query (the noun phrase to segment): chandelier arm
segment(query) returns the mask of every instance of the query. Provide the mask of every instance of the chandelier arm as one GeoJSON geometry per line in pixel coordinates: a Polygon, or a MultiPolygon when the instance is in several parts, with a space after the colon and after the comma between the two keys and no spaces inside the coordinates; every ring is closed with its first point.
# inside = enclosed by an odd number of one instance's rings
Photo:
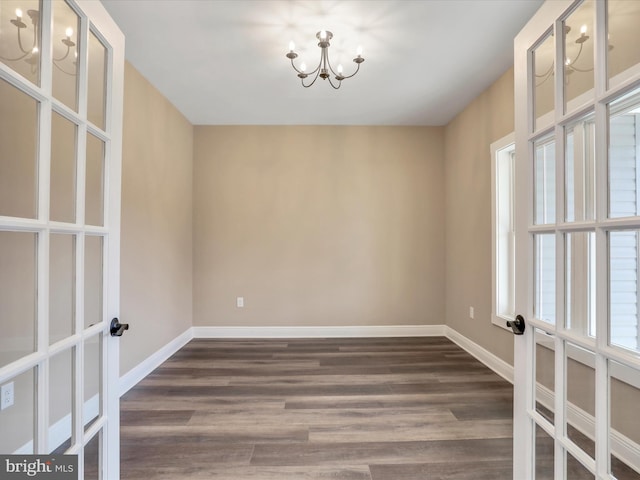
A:
{"type": "Polygon", "coordinates": [[[303,72],[296,67],[294,63],[294,59],[292,57],[291,62],[291,64],[293,68],[296,72],[300,74],[303,73],[303,72]]]}
{"type": "Polygon", "coordinates": [[[357,63],[357,67],[356,71],[352,74],[344,77],[343,79],[346,79],[351,78],[356,75],[359,71],[360,67],[360,63],[357,63]]]}
{"type": "Polygon", "coordinates": [[[321,70],[322,62],[322,56],[319,62],[317,68],[310,72],[309,73],[308,75],[319,74],[320,70],[321,70]]]}
{"type": "Polygon", "coordinates": [[[545,77],[545,81],[546,79],[546,78],[553,70],[554,66],[553,61],[551,65],[549,68],[545,73],[538,75],[536,73],[535,77],[540,78],[545,77]]]}
{"type": "Polygon", "coordinates": [[[301,79],[301,84],[302,82],[303,87],[308,88],[312,86],[316,81],[319,76],[319,69],[316,69],[317,71],[314,78],[313,79],[308,85],[305,85],[304,80],[304,78],[301,79]]]}
{"type": "Polygon", "coordinates": [[[338,74],[332,69],[328,54],[328,46],[327,48],[323,48],[322,53],[322,57],[324,58],[325,68],[325,70],[328,66],[328,70],[335,76],[338,74]]]}
{"type": "Polygon", "coordinates": [[[588,73],[593,72],[594,69],[593,68],[587,69],[580,69],[576,67],[572,66],[569,66],[571,69],[580,73],[588,73]]]}
{"type": "MultiPolygon", "coordinates": [[[[538,87],[540,86],[547,81],[552,74],[553,73],[552,70],[549,70],[545,75],[543,80],[536,84],[535,86],[538,87]]],[[[537,75],[536,77],[538,77],[537,75]]]]}
{"type": "Polygon", "coordinates": [[[10,61],[12,62],[21,60],[25,58],[29,55],[30,52],[27,52],[22,55],[22,56],[15,58],[11,58],[0,56],[0,60],[1,59],[4,61],[10,61]]]}
{"type": "Polygon", "coordinates": [[[329,68],[329,69],[335,77],[339,76],[339,75],[343,77],[341,78],[340,83],[342,80],[354,77],[358,72],[360,68],[360,63],[356,62],[357,67],[354,73],[350,75],[346,76],[338,73],[334,71],[331,65],[327,54],[326,59],[327,57],[327,64],[329,68]]]}
{"type": "Polygon", "coordinates": [[[331,86],[332,87],[337,90],[338,89],[340,88],[341,84],[341,80],[339,80],[337,86],[335,85],[334,84],[331,78],[331,76],[329,76],[328,79],[331,86]]]}
{"type": "Polygon", "coordinates": [[[594,70],[593,68],[587,69],[582,69],[575,67],[575,64],[578,60],[582,51],[584,43],[580,43],[580,49],[575,59],[572,64],[568,65],[569,69],[582,73],[589,73],[593,71],[594,70]]]}
{"type": "Polygon", "coordinates": [[[297,73],[299,74],[303,74],[312,75],[318,71],[319,71],[320,65],[314,70],[310,72],[304,72],[300,70],[296,67],[294,63],[294,59],[291,59],[291,62],[292,66],[297,73]]]}
{"type": "Polygon", "coordinates": [[[70,52],[70,48],[71,48],[68,44],[67,46],[67,50],[65,54],[62,57],[58,58],[53,58],[53,60],[54,62],[61,61],[65,60],[68,56],[70,52]]]}
{"type": "MultiPolygon", "coordinates": [[[[577,62],[580,57],[580,56],[582,52],[584,43],[580,43],[579,51],[578,52],[574,60],[573,59],[573,63],[577,62]]],[[[571,63],[569,66],[571,67],[571,63]]]]}
{"type": "Polygon", "coordinates": [[[76,76],[77,74],[78,73],[69,72],[60,67],[56,62],[55,60],[53,63],[53,65],[59,70],[63,73],[70,76],[76,76]]]}
{"type": "Polygon", "coordinates": [[[35,26],[34,28],[34,35],[33,44],[30,50],[25,50],[22,43],[21,34],[21,28],[18,28],[18,43],[19,47],[22,52],[22,53],[27,54],[33,51],[33,49],[36,45],[37,32],[35,30],[35,26]]]}

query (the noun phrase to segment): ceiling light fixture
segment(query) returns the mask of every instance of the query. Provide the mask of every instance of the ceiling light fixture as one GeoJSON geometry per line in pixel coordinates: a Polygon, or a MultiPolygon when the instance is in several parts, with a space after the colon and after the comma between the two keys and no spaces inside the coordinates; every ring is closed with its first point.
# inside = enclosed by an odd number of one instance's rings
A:
{"type": "Polygon", "coordinates": [[[362,56],[362,47],[358,46],[356,56],[353,61],[357,66],[356,70],[353,74],[346,76],[343,73],[343,67],[340,63],[337,67],[337,71],[333,69],[329,60],[328,49],[333,35],[331,31],[322,30],[315,35],[319,41],[318,45],[321,49],[320,61],[318,65],[313,71],[307,72],[306,63],[301,63],[299,68],[295,65],[294,60],[299,56],[295,51],[295,45],[293,41],[289,43],[289,51],[285,56],[291,60],[292,66],[301,80],[303,87],[307,88],[312,86],[319,77],[325,80],[329,79],[329,82],[334,89],[339,89],[341,85],[342,80],[355,76],[358,72],[361,64],[365,60],[362,56]],[[305,79],[313,77],[309,83],[305,83],[305,79]],[[338,83],[335,84],[332,80],[331,75],[338,83]]]}
{"type": "MultiPolygon", "coordinates": [[[[569,75],[575,72],[584,73],[592,72],[594,70],[593,66],[585,68],[580,68],[576,66],[583,51],[584,44],[591,38],[587,33],[587,25],[582,25],[580,29],[580,36],[575,39],[574,43],[580,46],[572,59],[569,55],[568,48],[569,44],[568,39],[568,35],[571,31],[571,26],[565,25],[564,29],[566,48],[564,65],[566,78],[566,82],[569,83],[569,75]]],[[[536,86],[540,86],[553,76],[554,70],[553,61],[548,70],[540,74],[536,74],[537,78],[542,79],[537,82],[536,86]]],[[[611,50],[614,48],[610,43],[608,49],[611,50]]]]}
{"type": "MultiPolygon", "coordinates": [[[[17,45],[20,52],[13,58],[0,56],[0,60],[12,62],[23,60],[30,65],[33,74],[39,61],[39,49],[38,44],[40,33],[40,16],[39,11],[30,9],[27,12],[33,26],[33,39],[30,47],[25,48],[22,41],[22,29],[28,29],[27,25],[23,20],[23,11],[18,8],[15,11],[16,17],[9,22],[17,28],[17,45]]],[[[69,72],[64,69],[61,64],[69,55],[72,48],[77,45],[71,38],[74,33],[73,28],[67,27],[65,31],[66,36],[60,40],[66,46],[66,51],[59,57],[53,57],[53,64],[60,70],[69,75],[75,76],[76,72],[69,72]]],[[[73,65],[75,70],[77,54],[75,50],[73,65]]]]}

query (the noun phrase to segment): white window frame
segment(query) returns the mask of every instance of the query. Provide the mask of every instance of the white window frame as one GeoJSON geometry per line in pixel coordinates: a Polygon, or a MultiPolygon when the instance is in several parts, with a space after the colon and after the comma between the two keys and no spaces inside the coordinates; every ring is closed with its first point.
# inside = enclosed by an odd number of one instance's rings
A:
{"type": "Polygon", "coordinates": [[[492,177],[491,187],[492,191],[492,309],[491,320],[494,325],[510,331],[505,322],[514,319],[515,293],[515,225],[513,215],[514,210],[515,150],[515,136],[513,132],[490,145],[492,177]],[[511,294],[501,291],[499,274],[500,270],[499,265],[500,259],[505,257],[505,253],[500,251],[500,234],[498,230],[500,226],[499,217],[500,206],[503,201],[509,202],[510,207],[511,243],[511,256],[507,253],[510,264],[508,268],[511,272],[511,294]],[[508,158],[512,160],[509,193],[506,198],[500,195],[499,182],[499,172],[498,163],[503,162],[508,158]],[[504,294],[511,297],[507,303],[513,307],[510,312],[501,312],[499,306],[504,294]]]}

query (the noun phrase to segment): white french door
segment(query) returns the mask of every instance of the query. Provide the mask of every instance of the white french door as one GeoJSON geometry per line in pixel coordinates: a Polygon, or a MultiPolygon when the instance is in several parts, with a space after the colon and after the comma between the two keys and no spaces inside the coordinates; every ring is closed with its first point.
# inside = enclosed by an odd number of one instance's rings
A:
{"type": "Polygon", "coordinates": [[[640,123],[640,2],[631,0],[553,0],[545,3],[515,39],[516,169],[516,311],[526,319],[525,334],[515,336],[514,469],[515,479],[640,479],[640,123]]]}
{"type": "Polygon", "coordinates": [[[84,0],[0,0],[0,386],[5,397],[0,406],[0,454],[77,454],[80,478],[119,479],[119,355],[117,338],[110,337],[110,322],[119,312],[119,246],[124,37],[99,2],[84,0]]]}

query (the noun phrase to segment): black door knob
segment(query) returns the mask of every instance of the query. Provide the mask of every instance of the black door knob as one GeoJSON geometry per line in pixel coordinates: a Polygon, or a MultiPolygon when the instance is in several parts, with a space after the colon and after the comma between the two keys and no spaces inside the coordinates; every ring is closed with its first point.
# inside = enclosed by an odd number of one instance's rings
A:
{"type": "Polygon", "coordinates": [[[113,318],[110,325],[110,332],[111,336],[117,336],[119,337],[123,335],[124,331],[129,329],[129,324],[121,324],[118,319],[119,318],[113,318]]]}
{"type": "Polygon", "coordinates": [[[509,326],[512,330],[515,335],[521,335],[524,333],[525,329],[525,320],[523,316],[519,315],[517,315],[514,321],[507,321],[507,326],[509,326]]]}

